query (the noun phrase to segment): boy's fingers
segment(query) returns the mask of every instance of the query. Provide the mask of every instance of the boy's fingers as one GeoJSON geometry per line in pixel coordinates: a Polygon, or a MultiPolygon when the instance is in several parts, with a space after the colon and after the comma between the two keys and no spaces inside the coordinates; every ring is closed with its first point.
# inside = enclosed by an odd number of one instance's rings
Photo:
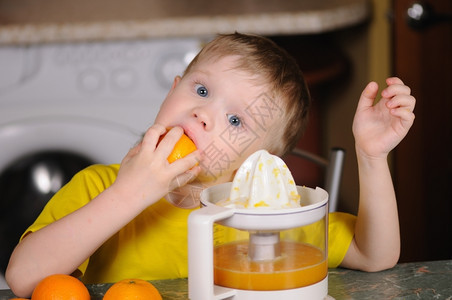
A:
{"type": "Polygon", "coordinates": [[[139,143],[129,150],[128,154],[126,155],[129,156],[133,156],[140,151],[142,143],[141,145],[141,142],[139,143]]]}
{"type": "Polygon", "coordinates": [[[142,140],[142,144],[147,147],[148,145],[154,148],[155,148],[160,137],[160,136],[166,132],[166,128],[163,126],[159,124],[154,124],[148,129],[144,135],[142,140]]]}
{"type": "Polygon", "coordinates": [[[410,111],[412,112],[414,109],[416,102],[415,98],[413,96],[409,95],[398,95],[389,100],[386,104],[388,108],[396,108],[400,107],[410,111]]]}
{"type": "Polygon", "coordinates": [[[177,176],[176,177],[175,179],[170,182],[169,191],[171,191],[175,189],[183,186],[191,182],[196,178],[200,171],[200,167],[199,166],[195,166],[195,167],[177,176]]]}
{"type": "MultiPolygon", "coordinates": [[[[169,156],[178,140],[180,139],[183,133],[183,129],[179,127],[172,127],[160,141],[161,135],[157,137],[156,146],[155,154],[161,157],[167,158],[169,156]]],[[[166,128],[165,130],[162,134],[166,133],[166,128]]]]}
{"type": "Polygon", "coordinates": [[[378,89],[378,84],[375,82],[370,82],[364,89],[360,97],[358,104],[358,109],[361,109],[367,107],[371,107],[373,104],[377,95],[378,89]]]}
{"type": "Polygon", "coordinates": [[[397,84],[404,85],[403,81],[400,78],[396,77],[390,77],[386,79],[386,83],[389,85],[397,84]]]}
{"type": "Polygon", "coordinates": [[[171,147],[173,147],[178,140],[180,139],[183,134],[184,133],[182,128],[180,127],[174,127],[172,128],[166,132],[165,136],[162,139],[160,143],[161,144],[166,146],[168,145],[171,147]]]}
{"type": "Polygon", "coordinates": [[[141,147],[141,140],[140,143],[139,143],[130,149],[123,159],[122,162],[122,163],[127,161],[134,156],[140,151],[141,147]]]}
{"type": "Polygon", "coordinates": [[[410,110],[406,108],[402,107],[401,108],[397,108],[391,109],[391,114],[394,116],[399,117],[402,123],[405,128],[410,128],[414,122],[415,116],[415,114],[410,110]]]}
{"type": "Polygon", "coordinates": [[[179,174],[185,172],[190,169],[192,168],[200,162],[201,158],[201,154],[200,150],[195,150],[195,151],[182,158],[178,159],[172,163],[171,164],[173,170],[174,170],[175,174],[179,174]]]}
{"type": "Polygon", "coordinates": [[[381,93],[382,97],[386,98],[390,98],[393,97],[397,95],[410,95],[411,93],[411,88],[405,85],[396,84],[392,84],[394,85],[390,85],[384,89],[381,93]]]}

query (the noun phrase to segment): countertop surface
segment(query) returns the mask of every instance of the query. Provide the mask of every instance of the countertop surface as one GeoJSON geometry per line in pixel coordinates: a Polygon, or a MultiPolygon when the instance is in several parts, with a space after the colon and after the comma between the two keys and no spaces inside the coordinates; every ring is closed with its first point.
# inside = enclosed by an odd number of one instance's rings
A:
{"type": "MultiPolygon", "coordinates": [[[[375,273],[368,273],[343,269],[329,269],[329,295],[333,298],[338,300],[345,299],[357,299],[361,300],[388,299],[400,300],[421,299],[452,299],[452,260],[443,261],[421,262],[400,264],[392,269],[375,273]]],[[[188,299],[187,279],[175,279],[169,280],[151,281],[161,293],[163,300],[177,300],[188,299]]],[[[88,285],[92,300],[101,300],[105,292],[111,284],[88,285]]],[[[0,290],[0,300],[8,299],[14,295],[8,290],[0,290]]]]}
{"type": "Polygon", "coordinates": [[[48,42],[65,42],[122,39],[155,38],[200,36],[209,36],[219,33],[238,31],[266,35],[295,34],[313,34],[336,30],[364,22],[370,15],[370,5],[367,0],[329,0],[321,1],[271,0],[267,1],[253,0],[210,1],[204,0],[181,1],[175,0],[160,1],[156,0],[131,0],[126,2],[118,0],[79,1],[59,0],[20,0],[1,0],[0,5],[0,45],[43,43],[48,42]]]}

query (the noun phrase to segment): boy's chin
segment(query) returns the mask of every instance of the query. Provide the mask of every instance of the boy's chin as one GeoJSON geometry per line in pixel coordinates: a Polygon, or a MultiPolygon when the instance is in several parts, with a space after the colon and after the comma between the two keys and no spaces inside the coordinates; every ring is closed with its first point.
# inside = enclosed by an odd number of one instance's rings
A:
{"type": "Polygon", "coordinates": [[[233,179],[233,174],[227,173],[229,174],[223,174],[219,173],[217,174],[209,171],[202,168],[202,170],[199,175],[198,175],[196,180],[201,182],[205,186],[210,186],[223,183],[232,181],[233,179]]]}

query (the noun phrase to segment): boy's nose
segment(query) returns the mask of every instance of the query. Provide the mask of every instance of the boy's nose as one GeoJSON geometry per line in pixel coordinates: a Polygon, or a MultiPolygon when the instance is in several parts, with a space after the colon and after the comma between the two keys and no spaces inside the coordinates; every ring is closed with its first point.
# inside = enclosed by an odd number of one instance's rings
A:
{"type": "Polygon", "coordinates": [[[209,130],[214,127],[213,126],[212,114],[209,112],[209,108],[205,106],[201,107],[194,108],[192,114],[198,124],[200,124],[204,129],[205,130],[209,130]]]}

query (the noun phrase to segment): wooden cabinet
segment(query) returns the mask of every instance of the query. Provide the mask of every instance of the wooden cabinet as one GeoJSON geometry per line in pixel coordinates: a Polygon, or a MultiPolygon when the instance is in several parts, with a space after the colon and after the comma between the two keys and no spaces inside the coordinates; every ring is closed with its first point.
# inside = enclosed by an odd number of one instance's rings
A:
{"type": "MultiPolygon", "coordinates": [[[[415,111],[416,119],[412,128],[405,140],[394,151],[394,178],[398,200],[402,243],[401,261],[431,260],[452,258],[452,20],[429,25],[419,31],[407,26],[406,18],[413,1],[409,0],[396,0],[394,4],[394,72],[403,79],[412,89],[412,93],[417,99],[415,111]]],[[[436,12],[452,14],[452,2],[448,0],[439,0],[435,1],[427,1],[436,12]]]]}

